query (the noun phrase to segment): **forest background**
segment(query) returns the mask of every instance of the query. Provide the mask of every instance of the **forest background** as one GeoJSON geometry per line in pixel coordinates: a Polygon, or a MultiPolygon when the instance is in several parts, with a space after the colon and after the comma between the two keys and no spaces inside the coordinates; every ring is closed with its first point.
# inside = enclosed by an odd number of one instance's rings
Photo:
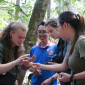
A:
{"type": "MultiPolygon", "coordinates": [[[[46,21],[51,18],[57,18],[60,13],[64,11],[68,11],[66,10],[72,11],[76,13],[78,13],[84,16],[85,18],[85,0],[0,0],[0,33],[6,25],[12,21],[20,21],[27,25],[29,30],[28,30],[26,38],[24,43],[25,49],[25,53],[29,53],[30,50],[33,45],[35,45],[38,39],[37,38],[37,27],[40,22],[44,20],[45,21],[46,21]]],[[[19,73],[18,79],[19,85],[22,85],[23,79],[25,74],[22,75],[22,77],[19,73]]],[[[55,41],[51,38],[49,39],[53,42],[55,41]]]]}

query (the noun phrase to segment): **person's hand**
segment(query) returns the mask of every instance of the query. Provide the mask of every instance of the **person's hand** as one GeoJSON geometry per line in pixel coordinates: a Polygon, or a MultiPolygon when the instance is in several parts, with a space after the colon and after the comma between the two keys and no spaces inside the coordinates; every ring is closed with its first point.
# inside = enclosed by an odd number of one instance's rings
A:
{"type": "Polygon", "coordinates": [[[58,79],[59,81],[66,82],[70,81],[70,74],[65,73],[61,72],[62,73],[59,73],[58,79]]]}
{"type": "Polygon", "coordinates": [[[38,69],[37,69],[32,72],[36,75],[34,76],[38,76],[41,75],[41,71],[38,69]]]}
{"type": "Polygon", "coordinates": [[[30,71],[34,73],[36,77],[37,76],[41,75],[41,73],[40,69],[38,69],[30,67],[29,70],[30,71]]]}
{"type": "Polygon", "coordinates": [[[45,80],[40,84],[43,85],[50,85],[52,83],[52,79],[50,78],[49,78],[45,80]]]}
{"type": "MultiPolygon", "coordinates": [[[[15,60],[17,66],[18,65],[22,64],[22,63],[29,55],[30,54],[26,54],[19,57],[19,58],[15,60]]],[[[29,58],[28,60],[25,62],[28,62],[29,58]]]]}
{"type": "Polygon", "coordinates": [[[42,64],[38,63],[33,63],[32,66],[32,68],[37,69],[41,69],[42,64]]]}
{"type": "Polygon", "coordinates": [[[29,68],[31,65],[28,63],[32,62],[35,62],[37,60],[35,58],[37,57],[34,55],[30,58],[26,57],[23,61],[23,64],[24,66],[29,68]]]}
{"type": "Polygon", "coordinates": [[[37,76],[41,75],[40,66],[42,64],[37,63],[33,63],[32,68],[35,69],[37,69],[32,73],[36,74],[34,75],[37,76]]]}
{"type": "Polygon", "coordinates": [[[41,75],[41,73],[40,69],[37,69],[30,67],[29,70],[30,71],[34,73],[36,77],[37,76],[41,75]]]}

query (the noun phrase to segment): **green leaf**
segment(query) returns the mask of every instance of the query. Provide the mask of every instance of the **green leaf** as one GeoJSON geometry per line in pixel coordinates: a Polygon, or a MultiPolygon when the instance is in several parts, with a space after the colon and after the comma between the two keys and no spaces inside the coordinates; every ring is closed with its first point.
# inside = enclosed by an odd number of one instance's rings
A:
{"type": "Polygon", "coordinates": [[[59,11],[57,11],[57,12],[59,16],[61,12],[59,11]]]}
{"type": "Polygon", "coordinates": [[[59,2],[62,0],[57,0],[59,2]]]}

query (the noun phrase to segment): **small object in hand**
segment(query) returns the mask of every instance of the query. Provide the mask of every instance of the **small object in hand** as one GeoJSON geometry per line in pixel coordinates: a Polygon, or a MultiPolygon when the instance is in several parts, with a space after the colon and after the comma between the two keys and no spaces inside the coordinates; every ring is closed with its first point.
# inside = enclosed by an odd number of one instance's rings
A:
{"type": "Polygon", "coordinates": [[[33,62],[29,62],[29,65],[32,66],[33,64],[33,62]]]}

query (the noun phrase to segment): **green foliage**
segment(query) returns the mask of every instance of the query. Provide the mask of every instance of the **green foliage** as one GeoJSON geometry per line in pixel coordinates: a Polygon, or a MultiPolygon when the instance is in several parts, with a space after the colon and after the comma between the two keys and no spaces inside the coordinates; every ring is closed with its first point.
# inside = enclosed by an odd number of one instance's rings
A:
{"type": "Polygon", "coordinates": [[[57,11],[58,15],[62,12],[58,11],[57,11]]]}
{"type": "Polygon", "coordinates": [[[76,1],[77,0],[71,0],[74,5],[76,1]]]}
{"type": "Polygon", "coordinates": [[[69,6],[70,3],[66,1],[65,1],[63,5],[65,6],[69,6]]]}
{"type": "MultiPolygon", "coordinates": [[[[32,10],[34,5],[32,5],[32,1],[31,0],[24,0],[24,2],[23,3],[20,3],[20,7],[17,7],[14,1],[13,3],[11,3],[9,1],[5,1],[5,0],[0,0],[0,7],[3,7],[3,8],[0,8],[1,13],[0,13],[0,17],[3,16],[3,20],[5,21],[6,20],[6,22],[9,22],[13,20],[21,20],[23,23],[28,24],[29,20],[30,20],[31,14],[32,13],[32,10]],[[15,16],[15,9],[19,16],[15,16]],[[17,10],[16,10],[17,9],[17,10]],[[6,15],[6,16],[5,16],[6,15]],[[7,19],[7,20],[6,20],[7,19]]],[[[23,1],[23,0],[20,0],[23,1]]]]}
{"type": "Polygon", "coordinates": [[[71,2],[75,3],[77,1],[81,2],[80,1],[82,0],[71,0],[71,2]]]}
{"type": "Polygon", "coordinates": [[[59,2],[62,0],[57,0],[59,2]]]}
{"type": "MultiPolygon", "coordinates": [[[[79,13],[85,16],[85,0],[69,0],[72,2],[70,2],[67,0],[55,0],[56,5],[54,13],[55,11],[57,15],[58,13],[58,16],[61,12],[69,10],[73,11],[77,13],[79,13]],[[69,8],[69,6],[70,6],[70,7],[69,8]]],[[[53,9],[52,8],[52,10],[53,10],[53,9]]]]}
{"type": "Polygon", "coordinates": [[[5,5],[7,2],[4,0],[0,0],[0,5],[5,5]]]}
{"type": "Polygon", "coordinates": [[[8,24],[2,19],[4,18],[0,18],[0,33],[1,31],[6,24],[8,24]]]}
{"type": "MultiPolygon", "coordinates": [[[[23,3],[20,3],[20,7],[17,8],[16,4],[14,2],[12,3],[9,2],[9,0],[4,1],[6,0],[0,0],[0,6],[4,8],[0,8],[1,13],[0,11],[0,17],[4,19],[3,20],[6,22],[9,22],[13,20],[21,20],[23,23],[28,24],[29,21],[31,16],[34,5],[32,4],[36,1],[37,2],[40,0],[21,0],[19,1],[23,3]],[[15,9],[17,9],[17,14],[18,12],[19,16],[15,16],[15,9]]],[[[70,3],[69,1],[68,3],[68,0],[67,1],[63,0],[53,0],[56,1],[54,2],[58,4],[56,5],[55,9],[52,9],[51,11],[52,15],[56,15],[55,16],[60,14],[64,9],[67,10],[65,8],[69,7],[70,3]],[[62,3],[61,6],[62,4],[60,11],[59,8],[59,4],[57,3],[59,3],[62,2],[62,3]]],[[[84,3],[85,4],[85,3],[84,0],[76,0],[71,0],[73,6],[71,7],[74,7],[70,9],[72,10],[77,9],[75,10],[80,11],[78,12],[84,15],[85,15],[85,8],[84,10],[85,6],[85,5],[84,5],[76,3],[78,2],[82,3],[80,2],[83,1],[84,3]]]]}

